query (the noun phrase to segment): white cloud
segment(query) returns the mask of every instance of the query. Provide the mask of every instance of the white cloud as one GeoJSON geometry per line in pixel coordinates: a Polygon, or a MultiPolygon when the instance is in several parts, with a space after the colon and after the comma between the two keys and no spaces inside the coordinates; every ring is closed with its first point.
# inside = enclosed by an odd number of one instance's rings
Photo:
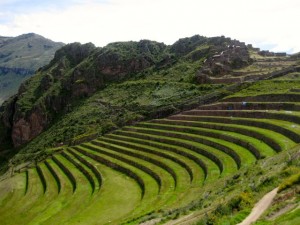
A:
{"type": "Polygon", "coordinates": [[[262,1],[256,0],[249,1],[243,0],[217,0],[211,1],[193,0],[112,0],[102,3],[92,0],[88,1],[82,1],[63,10],[56,9],[37,13],[31,13],[15,15],[10,24],[0,26],[1,35],[18,35],[23,33],[34,32],[54,40],[68,43],[76,41],[83,42],[93,42],[98,46],[102,46],[110,42],[131,40],[150,39],[171,44],[179,38],[198,34],[208,36],[224,35],[261,46],[266,46],[266,42],[276,47],[272,48],[277,51],[300,51],[300,41],[298,41],[299,32],[297,26],[300,19],[300,2],[296,0],[266,0],[262,1]]]}

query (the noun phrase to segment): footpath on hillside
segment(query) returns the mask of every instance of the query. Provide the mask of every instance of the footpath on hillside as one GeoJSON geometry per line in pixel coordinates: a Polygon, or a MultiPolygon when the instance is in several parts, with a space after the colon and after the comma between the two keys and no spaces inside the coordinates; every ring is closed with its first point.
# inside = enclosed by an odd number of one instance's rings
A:
{"type": "Polygon", "coordinates": [[[248,217],[247,217],[240,223],[237,225],[249,225],[258,220],[259,218],[271,204],[277,193],[278,189],[277,187],[270,192],[265,195],[254,207],[248,217]]]}

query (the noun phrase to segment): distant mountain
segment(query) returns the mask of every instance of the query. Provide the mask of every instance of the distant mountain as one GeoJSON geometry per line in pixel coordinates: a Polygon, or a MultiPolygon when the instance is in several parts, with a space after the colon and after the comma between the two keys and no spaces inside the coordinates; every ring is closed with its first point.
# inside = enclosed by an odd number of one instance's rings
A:
{"type": "Polygon", "coordinates": [[[0,36],[0,105],[5,100],[12,95],[16,93],[22,81],[31,76],[32,76],[37,69],[49,63],[53,57],[56,50],[62,47],[65,44],[57,42],[54,42],[39,35],[32,33],[25,34],[15,37],[6,37],[0,36]]]}

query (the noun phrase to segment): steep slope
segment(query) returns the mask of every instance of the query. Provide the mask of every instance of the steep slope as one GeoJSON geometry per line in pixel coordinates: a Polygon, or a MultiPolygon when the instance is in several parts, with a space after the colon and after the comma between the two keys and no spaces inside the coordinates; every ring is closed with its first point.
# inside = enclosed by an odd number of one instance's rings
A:
{"type": "MultiPolygon", "coordinates": [[[[299,98],[290,102],[281,102],[280,97],[272,103],[266,102],[227,102],[234,97],[231,95],[216,103],[205,105],[161,119],[156,119],[127,126],[93,140],[77,145],[48,150],[52,156],[37,163],[17,166],[11,170],[16,175],[0,183],[0,210],[3,224],[15,224],[51,224],[59,222],[66,224],[119,224],[164,223],[173,219],[168,224],[237,224],[249,213],[255,202],[267,192],[279,185],[283,197],[277,199],[276,212],[284,200],[291,195],[293,201],[289,209],[291,216],[284,219],[285,224],[293,224],[298,221],[296,203],[299,198],[298,188],[300,165],[299,145],[300,141],[300,129],[299,98]],[[191,215],[175,220],[179,217],[186,214],[191,215]],[[27,212],[22,218],[17,215],[27,212]]],[[[252,90],[271,82],[276,83],[279,94],[284,95],[288,87],[292,87],[293,83],[286,80],[270,80],[253,83],[233,96],[242,95],[246,98],[252,94],[252,90]]]]}
{"type": "MultiPolygon", "coordinates": [[[[158,89],[162,86],[166,86],[165,94],[161,90],[162,97],[165,95],[170,96],[179,89],[183,91],[190,89],[188,92],[182,92],[183,98],[189,98],[197,93],[204,92],[211,89],[210,86],[198,88],[192,85],[192,76],[201,65],[204,55],[194,59],[179,55],[169,47],[161,43],[153,42],[144,40],[139,42],[113,43],[103,48],[96,48],[91,44],[81,45],[77,43],[68,45],[57,51],[54,58],[51,63],[43,68],[32,78],[22,85],[17,96],[4,107],[3,125],[7,128],[6,130],[15,147],[26,143],[31,140],[52,124],[60,115],[64,115],[77,107],[92,95],[98,91],[106,87],[109,89],[114,87],[108,84],[118,81],[131,80],[132,82],[122,86],[116,87],[124,90],[132,88],[132,91],[138,88],[139,83],[132,80],[141,80],[141,83],[146,82],[139,87],[148,89],[149,91],[158,89]],[[190,65],[194,66],[189,77],[181,70],[190,65]],[[175,81],[169,85],[172,92],[168,94],[166,83],[159,83],[159,81],[171,81],[175,81]],[[149,82],[157,72],[157,82],[149,82]]],[[[156,107],[162,107],[174,102],[175,98],[171,101],[160,102],[156,107]]],[[[122,96],[118,104],[121,108],[122,96]]],[[[94,103],[91,103],[93,108],[97,109],[94,103]]],[[[132,105],[128,105],[128,109],[132,110],[132,105]]],[[[144,110],[138,106],[136,110],[144,110]]],[[[150,105],[144,102],[145,107],[150,105]]],[[[141,95],[145,95],[141,89],[141,95]]],[[[109,104],[109,100],[104,101],[109,104]]],[[[122,97],[130,97],[126,95],[122,97]]],[[[106,108],[108,104],[104,104],[106,108]]]]}
{"type": "MultiPolygon", "coordinates": [[[[2,134],[0,147],[4,150],[10,148],[7,146],[21,147],[23,153],[38,152],[42,153],[44,148],[76,143],[101,135],[118,127],[148,118],[162,117],[197,105],[201,102],[207,102],[214,101],[248,84],[234,84],[227,81],[207,84],[199,84],[199,74],[207,66],[206,62],[216,58],[216,52],[227,52],[225,61],[227,72],[234,73],[235,68],[252,70],[253,64],[257,63],[253,56],[257,55],[253,49],[238,41],[223,37],[208,38],[197,35],[190,38],[181,39],[169,47],[161,43],[145,40],[138,42],[123,42],[112,43],[103,48],[96,48],[91,44],[82,45],[78,43],[70,44],[57,51],[51,63],[38,71],[36,75],[22,85],[17,95],[2,107],[0,128],[2,134]],[[237,51],[237,44],[244,49],[237,51]]],[[[272,71],[280,70],[297,61],[290,59],[289,64],[273,69],[272,71]]],[[[286,62],[287,60],[279,57],[273,58],[279,62],[286,62]]],[[[269,61],[268,57],[261,56],[260,60],[269,61]]],[[[215,68],[214,62],[211,68],[215,68]]],[[[216,76],[222,77],[222,73],[216,76]]]]}
{"type": "Polygon", "coordinates": [[[2,102],[12,95],[16,93],[22,81],[23,81],[34,74],[35,70],[49,63],[53,57],[56,50],[63,46],[63,43],[54,42],[39,35],[32,33],[25,34],[15,37],[0,37],[0,106],[2,102]]]}
{"type": "Polygon", "coordinates": [[[7,177],[13,176],[0,183],[0,210],[2,223],[11,225],[13,217],[15,224],[55,224],[59,222],[65,224],[138,224],[143,222],[162,223],[193,211],[189,217],[180,219],[179,224],[189,224],[197,221],[201,224],[235,224],[242,221],[257,200],[271,189],[276,187],[288,176],[299,172],[300,115],[299,110],[299,82],[295,76],[300,71],[297,60],[288,56],[261,56],[259,51],[238,41],[223,37],[206,38],[197,35],[190,38],[184,38],[169,46],[153,41],[114,43],[102,48],[97,48],[91,43],[83,45],[76,43],[67,45],[57,51],[53,60],[22,85],[18,94],[1,107],[0,116],[1,166],[3,171],[8,168],[7,177]]]}

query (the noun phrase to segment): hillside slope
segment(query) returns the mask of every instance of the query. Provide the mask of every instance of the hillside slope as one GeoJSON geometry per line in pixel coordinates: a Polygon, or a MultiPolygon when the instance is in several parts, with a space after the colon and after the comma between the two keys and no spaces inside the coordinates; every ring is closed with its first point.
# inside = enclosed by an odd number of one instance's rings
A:
{"type": "Polygon", "coordinates": [[[39,35],[32,33],[25,34],[15,37],[0,37],[0,104],[9,97],[16,93],[22,81],[33,75],[36,70],[41,67],[49,63],[53,57],[56,50],[63,46],[63,43],[54,42],[39,35]]]}
{"type": "MultiPolygon", "coordinates": [[[[245,217],[256,200],[266,192],[285,182],[285,178],[299,174],[300,113],[299,82],[299,62],[294,57],[272,54],[265,55],[250,45],[223,37],[208,38],[197,35],[179,40],[171,46],[148,40],[136,42],[116,42],[99,49],[90,43],[82,45],[75,43],[64,46],[55,53],[54,59],[23,84],[16,95],[0,108],[0,159],[2,172],[6,172],[0,185],[0,211],[3,224],[17,224],[55,224],[59,222],[65,224],[116,224],[163,223],[188,213],[192,213],[188,218],[182,217],[178,224],[188,224],[196,222],[200,224],[236,224],[245,217]]],[[[292,188],[297,187],[298,177],[292,179],[292,188]]],[[[281,191],[289,191],[290,185],[281,191]]]]}
{"type": "MultiPolygon", "coordinates": [[[[214,103],[205,105],[164,118],[151,120],[124,127],[103,136],[84,143],[47,150],[47,154],[52,155],[46,159],[16,166],[10,171],[14,176],[0,182],[0,211],[3,224],[51,224],[59,222],[65,224],[222,224],[237,224],[243,220],[257,201],[266,193],[272,189],[279,186],[280,193],[270,209],[258,224],[283,224],[290,225],[299,223],[298,215],[300,160],[299,148],[300,138],[300,94],[292,90],[298,90],[299,82],[290,79],[288,74],[279,78],[249,83],[245,88],[214,103]],[[283,102],[281,97],[286,95],[287,91],[299,96],[283,102]],[[271,87],[276,86],[277,99],[271,90],[262,89],[267,85],[271,87]],[[263,102],[260,98],[262,93],[267,96],[263,102]],[[252,96],[251,102],[244,100],[252,96]],[[232,101],[239,95],[239,101],[232,101]],[[268,101],[269,95],[274,102],[268,101]],[[26,216],[17,216],[26,212],[26,216]],[[253,95],[253,90],[260,90],[253,95]]],[[[22,156],[26,154],[23,149],[22,156]]]]}
{"type": "MultiPolygon", "coordinates": [[[[189,99],[224,85],[210,85],[196,86],[195,73],[201,66],[206,57],[210,57],[218,49],[226,48],[231,39],[223,37],[211,38],[206,38],[199,36],[193,37],[180,40],[171,46],[145,40],[139,42],[113,43],[103,48],[96,48],[91,44],[82,45],[75,43],[66,46],[57,51],[51,63],[40,70],[37,74],[22,85],[17,96],[3,107],[2,131],[8,135],[4,140],[10,140],[15,147],[21,146],[33,139],[45,130],[52,126],[54,121],[59,121],[59,117],[76,112],[79,116],[82,111],[77,108],[88,101],[92,95],[97,94],[102,95],[112,93],[112,100],[109,95],[103,99],[104,96],[97,100],[97,104],[89,101],[90,113],[95,111],[93,120],[89,117],[90,125],[85,124],[86,127],[78,127],[78,123],[73,123],[76,127],[71,138],[84,134],[93,129],[98,124],[91,124],[95,118],[100,107],[105,107],[109,112],[118,108],[122,110],[136,111],[140,114],[132,117],[142,117],[163,109],[168,112],[176,111],[174,104],[184,103],[189,99]],[[118,86],[109,85],[113,82],[123,82],[118,86]],[[118,95],[118,91],[124,91],[128,93],[118,95]],[[102,88],[107,91],[101,92],[102,88]],[[139,89],[140,93],[135,92],[139,89]]],[[[113,120],[107,129],[112,129],[115,125],[113,120]]],[[[58,142],[70,141],[68,136],[58,142]]],[[[124,122],[133,120],[128,117],[124,122]]],[[[104,127],[102,123],[97,127],[104,127]]],[[[95,130],[99,135],[101,132],[95,130]]]]}
{"type": "Polygon", "coordinates": [[[109,131],[140,120],[164,116],[204,103],[216,100],[244,87],[247,83],[241,83],[245,76],[255,76],[251,79],[262,79],[298,70],[296,66],[297,60],[287,57],[270,57],[260,56],[258,51],[238,41],[223,37],[208,38],[197,35],[192,37],[181,39],[169,46],[157,42],[145,40],[138,42],[120,42],[112,43],[102,48],[97,48],[91,43],[83,45],[76,43],[67,45],[56,52],[53,60],[22,85],[18,94],[0,109],[0,149],[20,148],[23,153],[43,152],[44,148],[76,143],[104,134],[109,131]],[[206,70],[206,82],[198,76],[206,70]]]}

